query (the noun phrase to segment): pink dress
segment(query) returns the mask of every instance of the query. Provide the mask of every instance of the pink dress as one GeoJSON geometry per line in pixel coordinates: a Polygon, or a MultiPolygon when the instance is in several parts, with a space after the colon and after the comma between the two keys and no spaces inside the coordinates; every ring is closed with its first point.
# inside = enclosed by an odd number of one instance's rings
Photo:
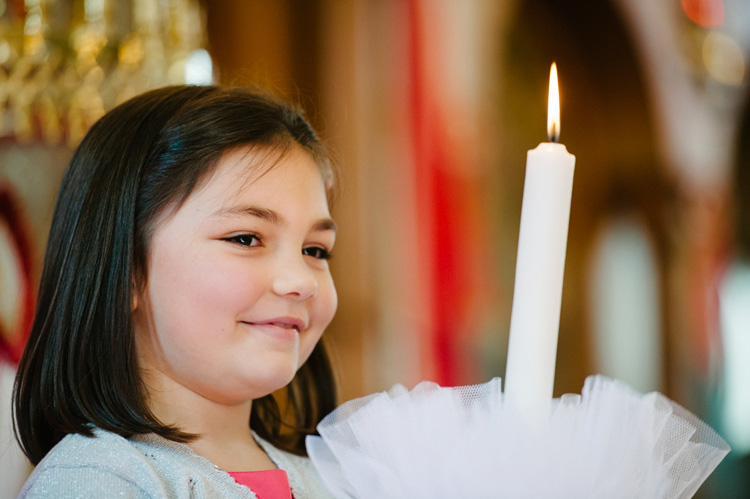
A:
{"type": "Polygon", "coordinates": [[[292,496],[286,471],[279,469],[272,470],[241,472],[229,472],[236,482],[249,488],[254,492],[259,499],[292,499],[292,496]]]}

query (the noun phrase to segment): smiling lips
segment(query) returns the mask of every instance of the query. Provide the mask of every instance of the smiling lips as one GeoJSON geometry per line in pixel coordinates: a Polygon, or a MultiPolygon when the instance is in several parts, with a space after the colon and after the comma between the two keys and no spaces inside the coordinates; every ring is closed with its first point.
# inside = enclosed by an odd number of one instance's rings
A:
{"type": "Polygon", "coordinates": [[[284,318],[277,318],[264,321],[251,322],[247,321],[242,321],[243,324],[259,327],[264,330],[275,333],[274,335],[286,336],[285,332],[295,332],[294,336],[307,328],[306,324],[302,320],[285,316],[284,318]]]}
{"type": "Polygon", "coordinates": [[[298,331],[299,331],[300,328],[296,325],[283,323],[277,322],[273,322],[269,324],[276,326],[289,329],[294,329],[298,331]]]}

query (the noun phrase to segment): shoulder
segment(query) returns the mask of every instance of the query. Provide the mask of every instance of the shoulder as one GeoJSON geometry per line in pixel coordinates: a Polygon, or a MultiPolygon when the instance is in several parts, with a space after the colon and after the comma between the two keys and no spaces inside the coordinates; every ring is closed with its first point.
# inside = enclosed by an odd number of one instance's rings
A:
{"type": "Polygon", "coordinates": [[[93,438],[77,434],[70,434],[61,440],[38,465],[23,488],[19,497],[105,497],[116,494],[120,497],[158,497],[163,489],[159,478],[145,456],[126,439],[118,435],[97,429],[93,438]]]}
{"type": "Polygon", "coordinates": [[[96,428],[93,437],[71,434],[59,442],[38,465],[21,491],[20,498],[46,497],[65,498],[95,497],[100,498],[181,498],[185,497],[206,498],[244,498],[255,497],[250,490],[237,484],[227,473],[219,471],[207,460],[195,454],[187,445],[170,441],[154,434],[136,436],[130,439],[96,428]]]}
{"type": "Polygon", "coordinates": [[[209,461],[194,453],[187,445],[170,441],[154,434],[134,436],[131,440],[100,429],[94,429],[94,438],[71,434],[62,439],[37,466],[21,492],[20,498],[44,497],[69,498],[91,497],[104,498],[181,498],[185,497],[206,498],[248,498],[255,497],[251,490],[237,484],[227,473],[217,470],[209,461]]]}
{"type": "Polygon", "coordinates": [[[325,487],[312,462],[309,458],[292,454],[277,448],[256,435],[256,439],[271,459],[280,469],[284,469],[287,473],[293,494],[296,499],[311,499],[328,498],[332,496],[325,487]]]}

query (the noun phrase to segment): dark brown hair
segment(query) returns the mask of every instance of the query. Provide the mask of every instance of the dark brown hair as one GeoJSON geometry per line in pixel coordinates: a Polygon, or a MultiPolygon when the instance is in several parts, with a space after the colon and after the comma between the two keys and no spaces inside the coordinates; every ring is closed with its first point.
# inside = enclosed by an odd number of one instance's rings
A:
{"type": "MultiPolygon", "coordinates": [[[[255,90],[209,86],[174,86],[155,90],[131,99],[109,112],[92,127],[74,154],[63,179],[49,235],[34,321],[14,386],[14,418],[17,436],[25,453],[35,465],[65,434],[78,433],[91,437],[93,426],[127,437],[152,432],[174,441],[185,442],[197,437],[159,422],[146,405],[147,392],[140,378],[131,315],[132,286],[145,282],[149,241],[154,222],[168,208],[181,205],[199,183],[213,171],[224,152],[243,146],[269,147],[283,152],[298,143],[316,160],[327,186],[331,187],[333,173],[327,151],[300,110],[281,100],[255,90]]],[[[272,394],[254,402],[250,425],[258,434],[280,448],[304,455],[304,436],[314,432],[318,421],[335,407],[336,399],[332,370],[323,345],[319,344],[286,390],[281,407],[272,394]]]]}

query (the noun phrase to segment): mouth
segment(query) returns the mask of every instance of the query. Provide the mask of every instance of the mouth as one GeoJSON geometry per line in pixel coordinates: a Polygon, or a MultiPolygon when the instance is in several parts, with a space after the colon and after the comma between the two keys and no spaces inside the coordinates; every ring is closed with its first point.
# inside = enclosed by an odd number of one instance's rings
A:
{"type": "Polygon", "coordinates": [[[286,330],[294,331],[298,333],[306,329],[306,325],[303,320],[287,317],[282,318],[276,318],[268,320],[250,322],[252,321],[241,321],[245,324],[256,326],[262,326],[280,328],[286,330]]]}
{"type": "Polygon", "coordinates": [[[279,327],[286,329],[289,329],[294,330],[298,332],[300,331],[300,327],[294,324],[285,323],[281,322],[271,322],[267,324],[274,326],[279,327]]]}

